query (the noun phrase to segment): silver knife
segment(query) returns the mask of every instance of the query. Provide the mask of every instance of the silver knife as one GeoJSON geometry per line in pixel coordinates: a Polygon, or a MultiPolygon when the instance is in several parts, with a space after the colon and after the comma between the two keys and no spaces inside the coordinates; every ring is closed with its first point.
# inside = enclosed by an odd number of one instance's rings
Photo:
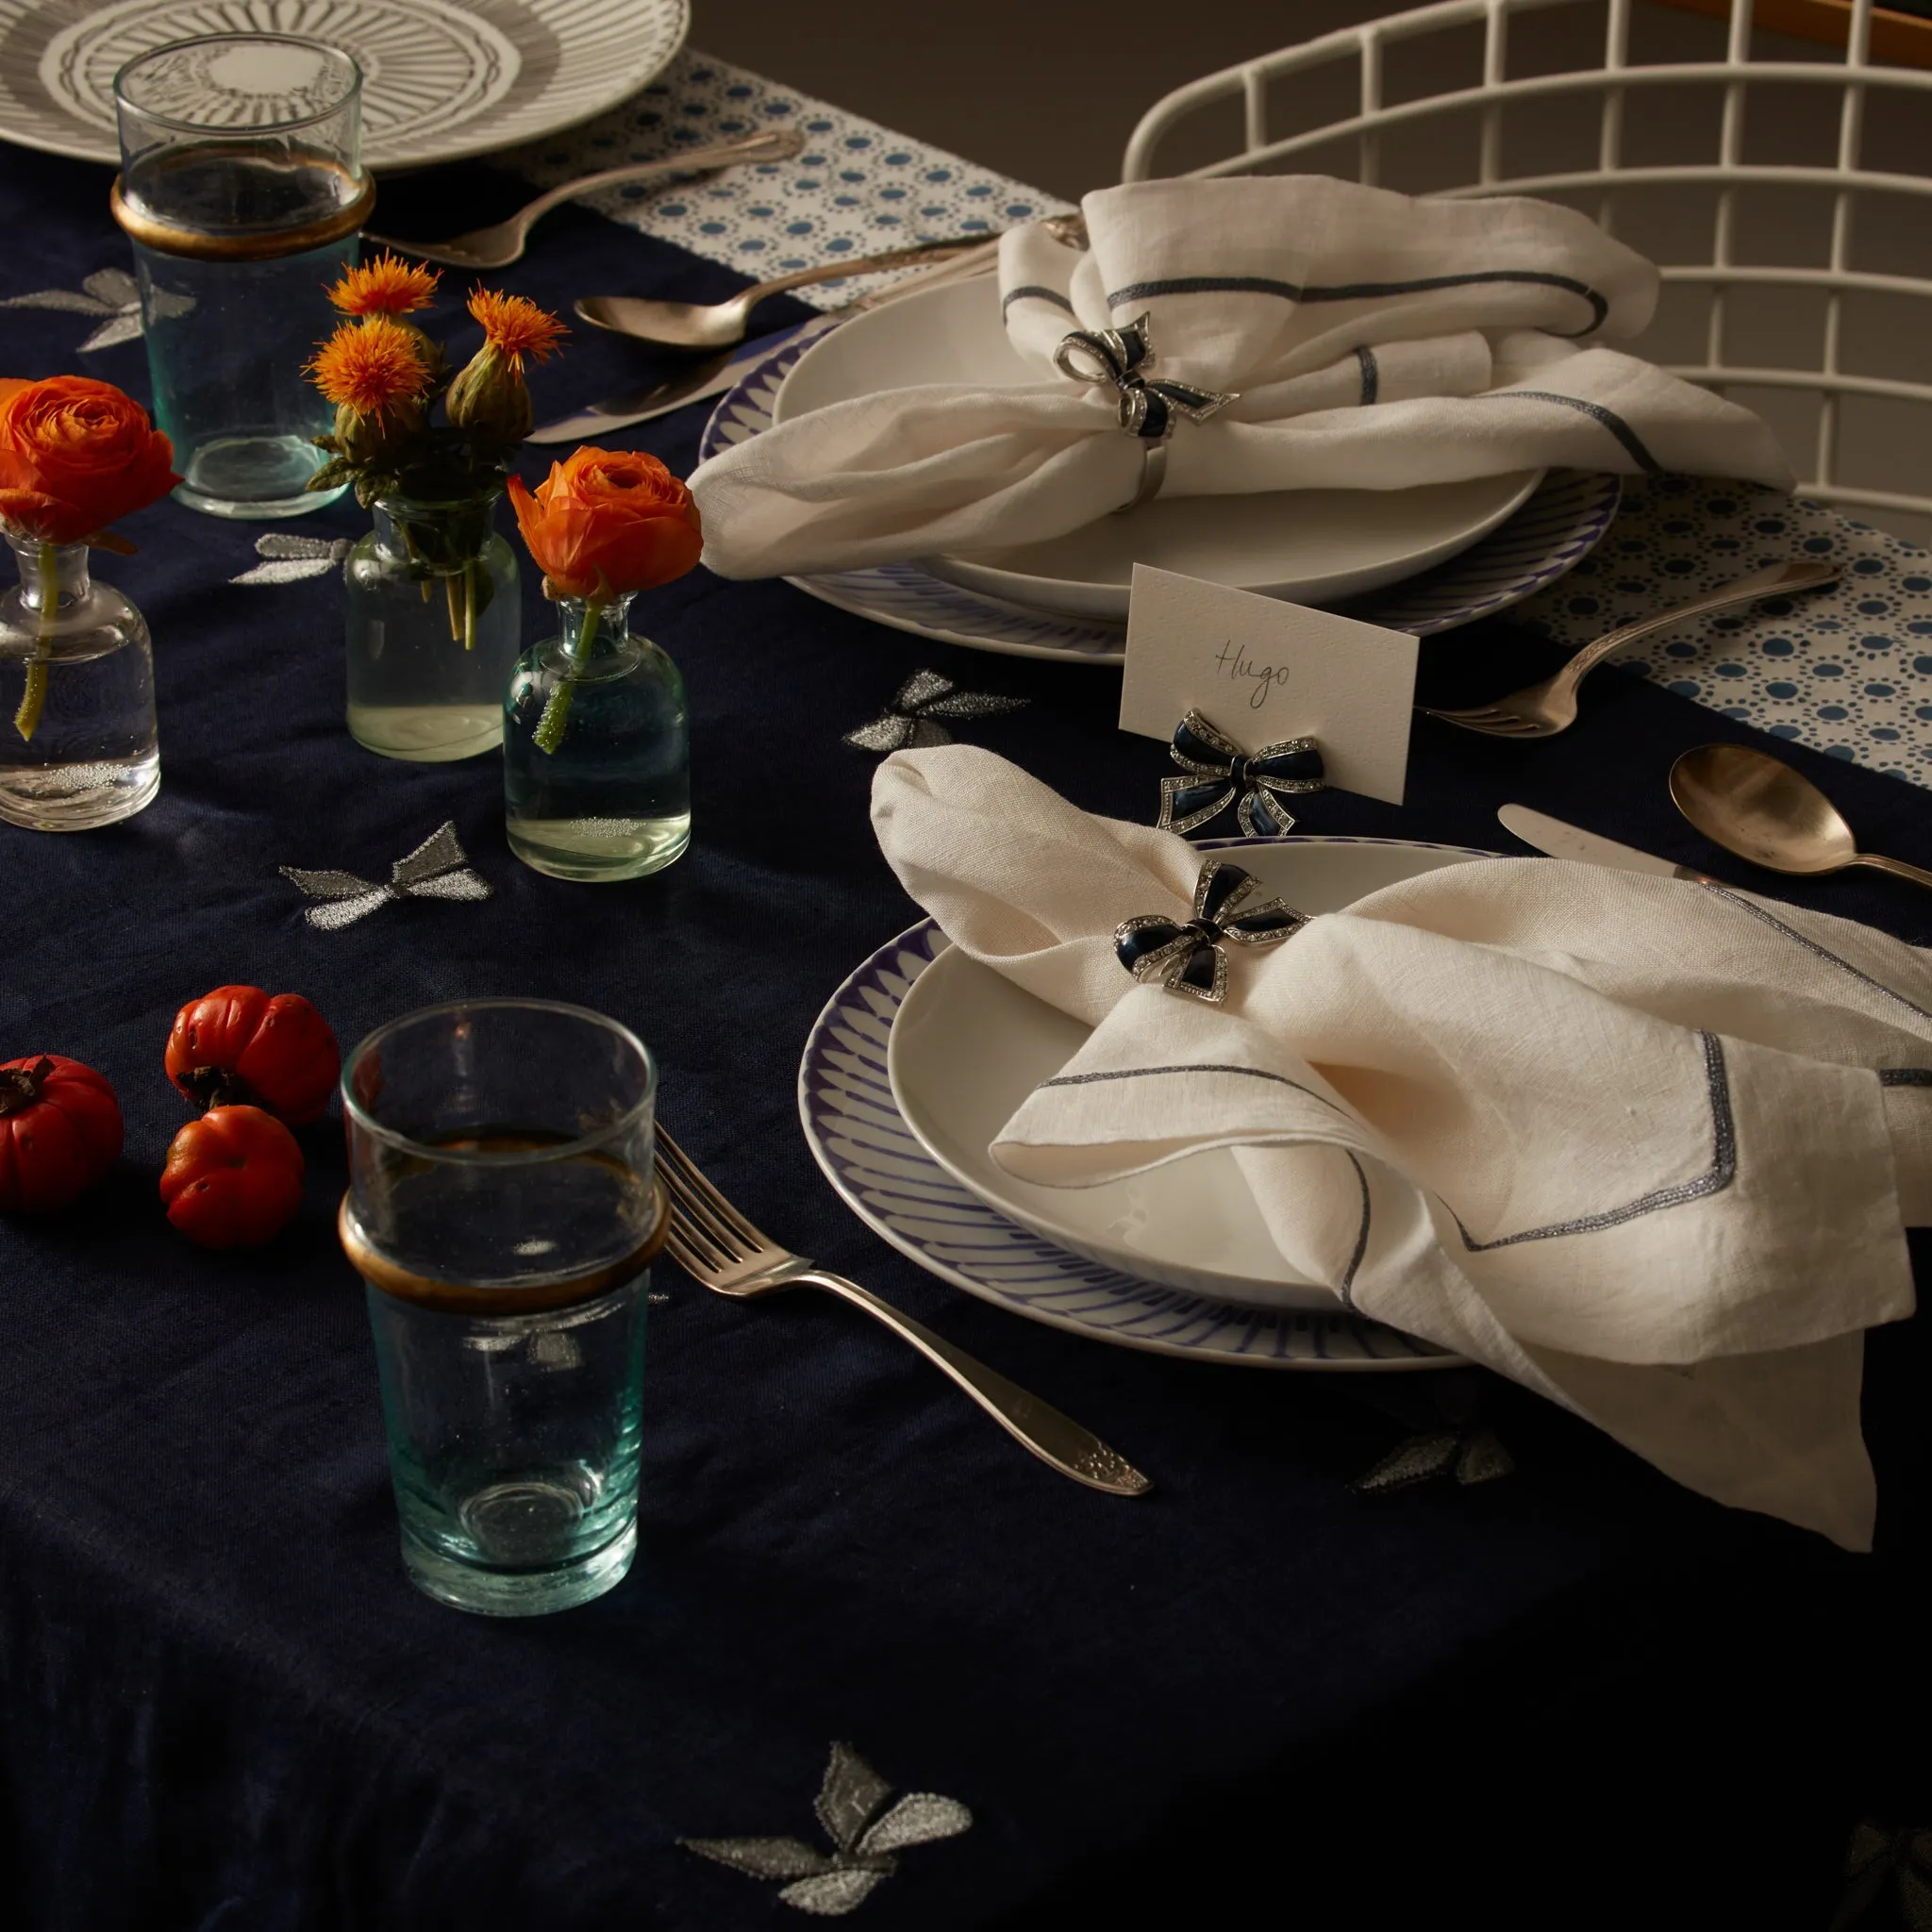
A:
{"type": "Polygon", "coordinates": [[[1519,839],[1549,857],[1704,883],[1715,883],[1694,869],[1645,852],[1512,803],[1502,806],[1496,814],[1503,825],[1519,839]]]}
{"type": "Polygon", "coordinates": [[[602,399],[578,413],[540,425],[525,440],[545,444],[583,440],[637,425],[689,404],[726,391],[787,343],[810,339],[859,314],[926,288],[985,273],[997,261],[998,240],[994,240],[794,327],[771,333],[690,366],[675,377],[602,399]]]}
{"type": "Polygon", "coordinates": [[[694,363],[671,379],[636,388],[595,402],[580,412],[535,427],[525,440],[541,445],[582,441],[635,425],[691,403],[727,391],[786,344],[823,333],[843,318],[838,313],[820,315],[790,329],[776,331],[694,363]]]}

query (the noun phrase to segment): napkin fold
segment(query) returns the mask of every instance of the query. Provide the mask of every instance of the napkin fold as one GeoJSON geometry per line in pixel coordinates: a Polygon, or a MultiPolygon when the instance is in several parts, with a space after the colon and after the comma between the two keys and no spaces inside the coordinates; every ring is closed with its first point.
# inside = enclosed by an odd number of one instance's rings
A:
{"type": "Polygon", "coordinates": [[[1132,979],[1112,950],[1116,924],[1142,912],[1186,920],[1198,869],[1210,857],[1170,834],[1086,815],[1020,770],[975,747],[897,753],[877,773],[872,811],[882,849],[908,890],[966,952],[1095,1029],[1068,1067],[1035,1090],[992,1145],[999,1165],[1038,1184],[1090,1186],[1220,1146],[1232,1149],[1283,1256],[1350,1307],[1480,1361],[1586,1417],[1689,1488],[1870,1548],[1876,1489],[1858,1423],[1863,1328],[1909,1315],[1915,1303],[1904,1228],[1932,1221],[1932,956],[1860,925],[1716,887],[1543,859],[1469,860],[1377,891],[1264,952],[1232,948],[1226,1005],[1215,1008],[1132,979]]]}
{"type": "Polygon", "coordinates": [[[1576,211],[1531,199],[1421,200],[1323,176],[1130,183],[1086,196],[1087,252],[1032,223],[1001,237],[999,298],[1009,342],[1035,378],[998,389],[944,383],[891,390],[810,411],[713,456],[691,479],[707,525],[707,565],[724,576],[808,574],[1046,540],[1127,505],[1141,489],[1148,442],[1120,425],[1115,384],[1080,382],[1056,369],[1054,355],[1071,331],[1118,329],[1144,316],[1155,357],[1143,375],[1236,396],[1205,421],[1177,420],[1169,444],[1164,494],[1217,494],[1312,488],[1397,489],[1547,466],[1718,475],[1790,488],[1792,474],[1767,426],[1752,413],[1606,344],[1631,340],[1650,322],[1659,285],[1656,268],[1576,211]]]}

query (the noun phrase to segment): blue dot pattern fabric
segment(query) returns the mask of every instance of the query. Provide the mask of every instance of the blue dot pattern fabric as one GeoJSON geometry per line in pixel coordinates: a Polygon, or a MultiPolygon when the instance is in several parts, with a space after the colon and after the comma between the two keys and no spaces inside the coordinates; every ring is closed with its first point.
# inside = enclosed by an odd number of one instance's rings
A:
{"type": "MultiPolygon", "coordinates": [[[[586,205],[608,218],[763,280],[846,255],[856,259],[921,240],[999,231],[1017,223],[1065,210],[1069,204],[740,68],[687,48],[655,84],[608,114],[557,139],[510,152],[505,161],[545,188],[602,169],[787,125],[804,131],[808,144],[792,161],[666,184],[634,184],[583,198],[586,205]]],[[[834,308],[908,271],[847,279],[801,289],[798,298],[820,308],[834,308]]]]}
{"type": "Polygon", "coordinates": [[[1683,695],[1772,734],[1924,786],[1932,786],[1932,552],[1807,500],[1713,479],[1670,476],[1631,481],[1619,517],[1598,548],[1565,577],[1519,608],[1519,620],[1569,649],[1768,563],[1811,556],[1837,560],[1843,575],[1824,590],[1715,613],[1645,639],[1615,661],[1683,695]]]}

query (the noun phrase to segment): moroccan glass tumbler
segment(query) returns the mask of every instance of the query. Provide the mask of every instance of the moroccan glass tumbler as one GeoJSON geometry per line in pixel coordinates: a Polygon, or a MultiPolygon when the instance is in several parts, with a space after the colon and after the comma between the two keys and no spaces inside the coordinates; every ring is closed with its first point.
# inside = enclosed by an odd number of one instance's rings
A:
{"type": "Polygon", "coordinates": [[[306,490],[325,458],[311,440],[331,428],[335,412],[308,378],[306,366],[336,321],[325,290],[357,260],[358,235],[374,207],[375,185],[358,164],[360,70],[346,52],[291,34],[232,32],[169,42],[135,57],[113,81],[123,161],[109,205],[133,245],[158,425],[173,440],[180,500],[213,515],[278,518],[319,508],[341,492],[306,490]]]}
{"type": "Polygon", "coordinates": [[[665,1212],[653,1173],[655,1070],[646,1047],[622,1025],[582,1008],[535,1000],[465,1001],[408,1014],[362,1041],[343,1070],[352,1181],[339,1218],[343,1249],[365,1280],[406,1571],[419,1589],[449,1605],[491,1615],[539,1615],[601,1595],[625,1576],[635,1554],[648,1267],[663,1238],[665,1212]]]}

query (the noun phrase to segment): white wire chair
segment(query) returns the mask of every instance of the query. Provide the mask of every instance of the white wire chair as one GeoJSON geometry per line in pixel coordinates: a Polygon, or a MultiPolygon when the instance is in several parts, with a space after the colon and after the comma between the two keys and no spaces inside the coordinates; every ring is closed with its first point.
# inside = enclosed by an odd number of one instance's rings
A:
{"type": "Polygon", "coordinates": [[[1758,406],[1780,434],[1811,498],[1869,509],[1910,536],[1932,528],[1932,417],[1913,418],[1932,404],[1932,73],[1872,58],[1872,0],[1847,6],[1844,55],[1753,34],[1752,0],[1733,0],[1721,60],[1680,58],[1720,25],[1622,0],[1441,0],[1439,4],[1343,28],[1200,78],[1167,94],[1141,119],[1125,150],[1124,181],[1173,171],[1208,176],[1315,164],[1372,183],[1455,196],[1532,193],[1573,202],[1641,247],[1619,221],[1633,203],[1661,189],[1678,203],[1661,225],[1692,258],[1662,261],[1666,308],[1674,292],[1705,303],[1701,332],[1677,312],[1675,355],[1652,343],[1671,333],[1654,325],[1643,347],[1678,375],[1758,406]],[[1410,161],[1426,146],[1439,177],[1452,122],[1475,137],[1441,179],[1420,185],[1388,179],[1388,147],[1399,138],[1410,161]],[[1511,25],[1563,8],[1562,32],[1541,31],[1536,72],[1511,74],[1511,25]],[[1229,153],[1230,127],[1197,166],[1161,169],[1158,151],[1180,145],[1196,154],[1233,103],[1241,109],[1239,147],[1229,153]],[[1632,159],[1633,145],[1657,152],[1698,132],[1716,137],[1710,158],[1632,159]],[[1883,267],[1859,266],[1855,244],[1867,225],[1885,253],[1883,267]],[[1881,102],[1887,114],[1881,166],[1868,161],[1873,111],[1881,102]],[[1741,247],[1740,216],[1749,199],[1760,245],[1741,247]],[[1809,260],[1744,258],[1790,254],[1809,230],[1809,260]],[[1836,93],[1836,141],[1816,111],[1836,93]],[[1523,140],[1511,133],[1511,116],[1541,116],[1523,140]],[[1690,106],[1701,94],[1713,112],[1700,131],[1690,106]],[[1708,229],[1686,214],[1710,202],[1708,229]],[[1854,438],[1845,437],[1847,411],[1862,411],[1854,438]],[[1300,126],[1275,131],[1298,104],[1300,126]],[[1405,86],[1389,84],[1397,58],[1405,86]],[[1767,102],[1747,123],[1747,102],[1767,102]]]}

